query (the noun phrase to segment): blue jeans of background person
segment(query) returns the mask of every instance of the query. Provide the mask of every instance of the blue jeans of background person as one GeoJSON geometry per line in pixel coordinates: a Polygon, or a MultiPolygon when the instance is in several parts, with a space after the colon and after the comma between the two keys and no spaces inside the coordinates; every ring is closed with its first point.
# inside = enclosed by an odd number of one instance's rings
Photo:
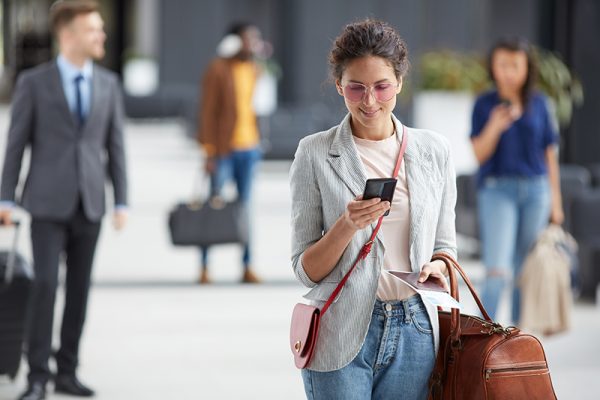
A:
{"type": "Polygon", "coordinates": [[[309,400],[344,400],[385,399],[426,400],[428,392],[428,381],[434,365],[435,356],[432,327],[426,310],[419,295],[415,295],[405,300],[387,302],[376,300],[367,336],[359,353],[350,364],[338,370],[327,372],[320,372],[304,369],[302,373],[306,395],[309,400]]]}
{"type": "MultiPolygon", "coordinates": [[[[224,186],[230,179],[234,179],[236,186],[239,200],[243,203],[245,207],[250,207],[250,203],[251,191],[257,165],[261,157],[261,149],[257,147],[252,149],[240,151],[234,151],[228,155],[217,158],[214,172],[211,177],[211,197],[220,195],[224,186]]],[[[247,268],[251,262],[250,241],[250,236],[248,242],[244,245],[242,261],[245,268],[247,268]]],[[[208,266],[208,247],[200,247],[202,267],[208,266]]],[[[250,213],[248,215],[250,219],[250,213]]]]}
{"type": "Polygon", "coordinates": [[[520,292],[517,286],[517,282],[525,257],[540,233],[548,225],[550,212],[550,189],[547,175],[529,178],[511,177],[487,177],[478,193],[478,206],[483,260],[487,275],[481,292],[483,304],[491,317],[495,318],[499,301],[504,289],[512,278],[512,311],[511,316],[514,323],[518,323],[520,311],[520,292]]]}

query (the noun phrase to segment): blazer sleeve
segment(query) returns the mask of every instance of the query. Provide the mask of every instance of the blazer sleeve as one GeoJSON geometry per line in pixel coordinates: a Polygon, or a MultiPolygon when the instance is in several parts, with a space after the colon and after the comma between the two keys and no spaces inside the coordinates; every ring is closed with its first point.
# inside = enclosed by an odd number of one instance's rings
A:
{"type": "Polygon", "coordinates": [[[292,213],[291,217],[292,239],[292,267],[297,278],[304,286],[313,287],[318,283],[312,281],[306,273],[302,263],[302,259],[306,249],[319,240],[323,234],[323,220],[321,195],[314,172],[314,167],[305,140],[299,143],[290,172],[290,182],[292,201],[292,213]]]}
{"type": "Polygon", "coordinates": [[[221,88],[220,90],[220,81],[218,71],[218,66],[214,60],[209,66],[203,77],[202,82],[201,96],[199,114],[199,119],[200,129],[198,133],[198,141],[203,147],[208,156],[212,156],[216,154],[217,150],[217,142],[216,137],[218,130],[216,125],[218,121],[221,88]]]}
{"type": "Polygon", "coordinates": [[[123,98],[120,86],[116,78],[113,80],[111,121],[107,139],[108,167],[108,171],[113,187],[115,205],[128,206],[127,180],[126,161],[124,138],[124,113],[123,98]]]}
{"type": "Polygon", "coordinates": [[[35,116],[34,109],[34,100],[30,79],[26,73],[19,75],[13,96],[11,118],[2,173],[0,191],[0,200],[4,201],[15,202],[15,192],[18,182],[22,163],[22,159],[24,151],[31,139],[35,116]]]}
{"type": "Polygon", "coordinates": [[[446,156],[444,172],[443,187],[440,212],[439,216],[433,253],[446,253],[457,259],[456,231],[455,224],[455,210],[457,195],[455,170],[449,145],[446,145],[446,156]]]}

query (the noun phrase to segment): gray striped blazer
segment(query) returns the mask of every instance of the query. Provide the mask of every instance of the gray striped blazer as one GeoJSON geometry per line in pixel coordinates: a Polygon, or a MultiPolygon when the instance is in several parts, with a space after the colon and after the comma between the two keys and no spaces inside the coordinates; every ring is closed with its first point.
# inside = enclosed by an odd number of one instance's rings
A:
{"type": "MultiPolygon", "coordinates": [[[[362,247],[368,240],[376,224],[357,232],[347,247],[334,269],[319,283],[310,280],[302,265],[302,257],[305,250],[320,239],[345,211],[348,202],[363,192],[366,180],[366,173],[353,140],[349,113],[337,127],[305,137],[300,141],[290,172],[292,203],[292,266],[298,280],[311,289],[304,297],[320,308],[353,263],[362,247]]],[[[407,128],[409,137],[405,157],[410,209],[410,259],[412,271],[418,271],[436,252],[444,252],[456,257],[455,219],[456,185],[449,144],[443,136],[431,131],[407,128]]],[[[339,369],[350,363],[359,352],[366,336],[372,313],[385,250],[383,234],[380,230],[370,254],[356,269],[322,320],[314,357],[308,368],[318,371],[330,371],[339,369]]],[[[428,305],[427,310],[433,326],[436,353],[439,346],[437,308],[428,305]]],[[[393,116],[397,132],[402,132],[402,124],[393,116]]]]}

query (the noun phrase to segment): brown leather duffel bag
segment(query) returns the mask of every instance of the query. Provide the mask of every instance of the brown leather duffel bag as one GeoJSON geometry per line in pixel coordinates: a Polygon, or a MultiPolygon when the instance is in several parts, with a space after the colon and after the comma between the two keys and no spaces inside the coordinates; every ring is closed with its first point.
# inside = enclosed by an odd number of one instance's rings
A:
{"type": "Polygon", "coordinates": [[[440,329],[440,348],[430,382],[429,400],[489,400],[493,399],[512,400],[549,400],[556,399],[543,347],[538,339],[511,326],[505,327],[493,322],[485,310],[470,281],[458,263],[450,255],[438,254],[432,258],[444,261],[448,269],[452,297],[459,301],[458,283],[456,278],[455,269],[462,276],[477,304],[484,318],[461,314],[457,308],[450,312],[440,311],[439,315],[440,329]]]}

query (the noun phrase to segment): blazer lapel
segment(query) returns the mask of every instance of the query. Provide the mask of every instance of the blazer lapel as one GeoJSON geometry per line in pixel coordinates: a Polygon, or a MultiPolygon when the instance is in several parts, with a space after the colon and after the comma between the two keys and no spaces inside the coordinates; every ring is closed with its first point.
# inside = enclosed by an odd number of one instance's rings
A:
{"type": "Polygon", "coordinates": [[[103,86],[101,77],[97,68],[94,68],[92,76],[91,94],[91,98],[90,109],[88,114],[82,127],[82,131],[85,131],[88,126],[93,125],[91,122],[94,118],[97,113],[100,106],[103,102],[102,100],[106,93],[107,88],[105,84],[103,86]]]}
{"type": "Polygon", "coordinates": [[[51,88],[51,93],[56,93],[59,100],[61,111],[66,120],[69,120],[73,127],[73,128],[77,128],[77,123],[73,114],[70,110],[68,104],[64,90],[60,73],[56,61],[52,62],[50,70],[51,74],[49,81],[51,88]]]}
{"type": "Polygon", "coordinates": [[[334,171],[355,196],[360,196],[363,192],[366,179],[366,172],[354,143],[350,126],[350,115],[349,113],[338,127],[334,140],[330,147],[328,161],[334,171]]]}

